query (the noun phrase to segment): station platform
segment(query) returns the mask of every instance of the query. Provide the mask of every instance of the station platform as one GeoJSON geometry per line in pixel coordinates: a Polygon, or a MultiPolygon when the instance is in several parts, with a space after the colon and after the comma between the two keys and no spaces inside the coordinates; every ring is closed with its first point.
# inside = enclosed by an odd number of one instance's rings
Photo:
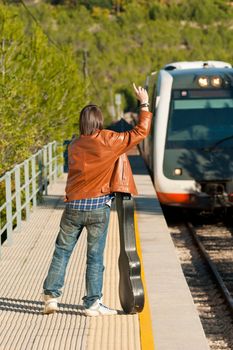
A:
{"type": "Polygon", "coordinates": [[[118,258],[120,249],[117,214],[114,205],[111,212],[110,223],[105,254],[105,267],[103,302],[110,307],[118,310],[118,314],[113,316],[87,317],[82,314],[82,298],[84,294],[85,278],[86,232],[83,232],[71,258],[68,268],[63,294],[59,301],[59,312],[52,315],[43,315],[41,298],[42,286],[53,252],[55,239],[58,232],[60,220],[64,207],[63,197],[66,181],[66,174],[62,175],[55,184],[49,186],[47,195],[37,209],[32,212],[28,221],[23,222],[21,232],[14,231],[12,246],[3,245],[0,266],[0,350],[128,350],[193,350],[202,350],[209,349],[197,312],[183,274],[164,218],[152,184],[144,163],[140,156],[135,154],[129,156],[139,194],[135,199],[136,210],[135,221],[138,249],[142,264],[142,276],[144,283],[146,297],[144,310],[140,314],[126,315],[121,308],[118,292],[119,273],[118,268],[118,258]]]}

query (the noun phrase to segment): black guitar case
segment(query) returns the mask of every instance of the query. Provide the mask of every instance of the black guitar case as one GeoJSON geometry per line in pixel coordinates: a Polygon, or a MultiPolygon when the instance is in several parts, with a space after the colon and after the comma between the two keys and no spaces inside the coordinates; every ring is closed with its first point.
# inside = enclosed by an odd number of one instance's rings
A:
{"type": "Polygon", "coordinates": [[[116,204],[119,222],[120,242],[120,254],[118,262],[120,275],[119,288],[119,293],[121,305],[125,312],[131,314],[141,312],[144,306],[144,291],[141,276],[141,267],[139,257],[137,253],[136,246],[134,222],[134,204],[130,194],[126,193],[116,193],[116,204]]]}

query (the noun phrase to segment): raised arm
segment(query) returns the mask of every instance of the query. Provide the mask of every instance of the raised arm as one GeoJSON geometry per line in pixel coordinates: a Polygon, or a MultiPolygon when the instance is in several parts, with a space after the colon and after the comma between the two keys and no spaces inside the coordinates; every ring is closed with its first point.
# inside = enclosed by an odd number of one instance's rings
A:
{"type": "Polygon", "coordinates": [[[140,111],[138,123],[132,130],[124,132],[116,133],[118,132],[113,132],[108,136],[110,136],[108,142],[112,149],[112,151],[119,155],[126,152],[135,145],[139,143],[149,134],[151,123],[152,118],[152,114],[149,110],[148,95],[146,90],[140,86],[137,88],[135,84],[133,84],[134,91],[137,98],[140,102],[140,111]]]}

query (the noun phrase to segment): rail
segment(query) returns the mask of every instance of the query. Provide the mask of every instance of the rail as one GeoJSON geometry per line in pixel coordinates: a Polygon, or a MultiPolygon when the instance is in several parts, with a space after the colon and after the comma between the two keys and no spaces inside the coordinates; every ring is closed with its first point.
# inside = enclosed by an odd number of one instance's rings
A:
{"type": "Polygon", "coordinates": [[[21,231],[21,224],[23,219],[28,220],[30,216],[30,209],[36,207],[38,202],[42,197],[42,196],[47,194],[48,188],[48,184],[54,183],[61,172],[62,172],[61,166],[62,155],[60,150],[61,148],[59,144],[55,141],[49,143],[36,153],[22,163],[18,164],[12,169],[4,174],[0,179],[0,258],[1,256],[1,248],[2,242],[6,240],[9,245],[13,244],[12,234],[13,230],[21,231]]]}
{"type": "Polygon", "coordinates": [[[230,292],[226,286],[221,276],[216,267],[199,238],[193,226],[190,222],[186,222],[186,226],[191,234],[199,249],[209,268],[213,277],[217,284],[219,288],[229,307],[232,318],[233,316],[233,297],[232,297],[230,292]]]}

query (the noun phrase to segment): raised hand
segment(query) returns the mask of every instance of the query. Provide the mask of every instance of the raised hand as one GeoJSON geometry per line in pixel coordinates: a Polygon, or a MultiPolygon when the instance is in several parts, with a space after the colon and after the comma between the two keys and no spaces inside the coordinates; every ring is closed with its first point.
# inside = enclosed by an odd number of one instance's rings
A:
{"type": "Polygon", "coordinates": [[[135,94],[137,98],[140,101],[141,105],[143,103],[148,103],[148,94],[146,90],[140,86],[138,87],[136,87],[135,83],[133,83],[133,87],[135,92],[135,94]]]}

